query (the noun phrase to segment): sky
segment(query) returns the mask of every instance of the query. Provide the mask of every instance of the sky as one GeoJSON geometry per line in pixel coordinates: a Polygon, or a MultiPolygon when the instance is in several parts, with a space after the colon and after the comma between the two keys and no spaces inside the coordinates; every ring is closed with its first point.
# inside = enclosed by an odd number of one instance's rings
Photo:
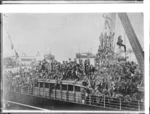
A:
{"type": "MultiPolygon", "coordinates": [[[[97,52],[99,43],[99,38],[100,34],[104,31],[104,18],[102,17],[103,13],[60,13],[62,14],[56,13],[52,13],[46,14],[48,13],[38,14],[25,14],[27,13],[22,14],[16,13],[18,14],[5,14],[5,16],[3,16],[3,55],[6,56],[10,56],[15,54],[13,50],[11,48],[11,44],[8,35],[6,31],[8,31],[9,35],[10,35],[15,48],[19,54],[21,56],[23,52],[24,53],[29,56],[35,56],[38,52],[39,51],[41,56],[42,56],[46,53],[52,52],[53,56],[54,54],[56,59],[60,61],[67,60],[70,58],[75,58],[75,54],[78,52],[87,52],[89,51],[95,54],[97,52]]],[[[135,29],[142,47],[143,45],[143,27],[142,16],[138,16],[141,14],[129,14],[129,18],[132,17],[131,19],[133,26],[135,29]]],[[[117,38],[117,35],[124,34],[123,29],[122,30],[117,27],[119,32],[118,32],[116,36],[117,38]]],[[[131,44],[126,44],[129,45],[131,44]]]]}

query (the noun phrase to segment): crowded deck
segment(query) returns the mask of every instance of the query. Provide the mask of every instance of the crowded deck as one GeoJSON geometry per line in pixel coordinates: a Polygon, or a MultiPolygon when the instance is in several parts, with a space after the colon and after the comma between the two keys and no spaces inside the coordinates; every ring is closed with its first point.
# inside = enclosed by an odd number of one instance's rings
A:
{"type": "Polygon", "coordinates": [[[45,60],[41,61],[36,65],[30,68],[21,67],[15,71],[8,70],[4,72],[4,78],[7,83],[11,89],[17,92],[38,96],[55,99],[64,100],[77,103],[98,106],[103,106],[108,108],[112,108],[120,110],[123,110],[131,108],[133,110],[142,110],[143,106],[144,98],[144,93],[138,90],[138,86],[142,84],[143,76],[142,78],[142,73],[136,63],[127,61],[127,62],[118,63],[114,64],[106,64],[100,67],[100,72],[95,66],[91,65],[89,60],[82,61],[82,60],[77,61],[75,58],[72,62],[70,58],[69,61],[64,61],[61,63],[55,60],[50,63],[45,60]]]}

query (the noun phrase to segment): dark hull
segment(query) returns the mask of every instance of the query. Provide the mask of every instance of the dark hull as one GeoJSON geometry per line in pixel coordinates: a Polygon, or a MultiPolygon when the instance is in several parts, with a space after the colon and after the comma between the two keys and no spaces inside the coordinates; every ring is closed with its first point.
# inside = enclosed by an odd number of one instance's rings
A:
{"type": "Polygon", "coordinates": [[[10,101],[21,103],[29,105],[38,107],[50,110],[88,110],[86,111],[91,110],[111,110],[113,109],[109,109],[105,108],[105,109],[101,107],[90,106],[88,105],[79,104],[63,101],[56,100],[52,99],[44,98],[30,95],[17,93],[15,92],[9,92],[11,91],[7,92],[7,97],[6,95],[4,99],[6,99],[10,101]]]}
{"type": "MultiPolygon", "coordinates": [[[[103,111],[107,110],[122,111],[143,111],[144,109],[144,104],[136,101],[137,102],[132,101],[134,102],[125,103],[120,101],[114,100],[116,101],[109,101],[106,97],[104,101],[97,104],[96,102],[93,102],[99,99],[86,99],[85,103],[83,105],[80,98],[80,102],[79,102],[75,100],[72,101],[68,95],[63,97],[66,99],[59,98],[55,96],[59,95],[59,93],[50,93],[56,97],[49,96],[51,97],[47,97],[44,95],[42,95],[42,91],[41,90],[41,94],[34,96],[36,95],[28,91],[24,92],[19,92],[19,93],[15,91],[15,92],[11,89],[5,89],[4,98],[4,99],[15,102],[24,104],[33,106],[50,110],[88,110],[99,110],[103,111]]],[[[64,95],[63,93],[62,95],[64,95]]]]}

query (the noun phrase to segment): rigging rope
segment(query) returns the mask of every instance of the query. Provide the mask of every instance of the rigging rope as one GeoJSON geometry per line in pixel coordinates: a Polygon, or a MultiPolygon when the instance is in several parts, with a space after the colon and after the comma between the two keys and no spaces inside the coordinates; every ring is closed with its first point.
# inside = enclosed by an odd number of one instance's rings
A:
{"type": "MultiPolygon", "coordinates": [[[[126,47],[126,34],[124,30],[124,43],[126,47]]],[[[126,50],[125,53],[125,61],[127,56],[127,54],[126,56],[127,52],[126,50]]]]}
{"type": "Polygon", "coordinates": [[[118,19],[116,15],[116,18],[115,27],[116,25],[115,30],[115,34],[113,44],[114,42],[113,47],[113,51],[115,51],[116,41],[117,35],[118,23],[118,19]]]}

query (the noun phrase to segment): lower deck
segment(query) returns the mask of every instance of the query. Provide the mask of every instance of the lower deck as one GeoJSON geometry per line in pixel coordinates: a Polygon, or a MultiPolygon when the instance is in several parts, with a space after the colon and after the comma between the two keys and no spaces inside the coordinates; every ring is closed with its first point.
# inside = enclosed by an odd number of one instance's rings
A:
{"type": "Polygon", "coordinates": [[[46,89],[35,87],[33,89],[25,88],[19,88],[9,89],[6,93],[5,91],[5,95],[4,99],[16,102],[27,104],[34,106],[45,108],[46,107],[50,108],[50,110],[107,110],[126,111],[143,111],[144,109],[144,103],[136,101],[134,102],[126,103],[118,99],[112,99],[105,97],[87,96],[85,99],[81,94],[81,93],[66,91],[62,91],[55,89],[49,90],[51,89],[46,89]]]}
{"type": "Polygon", "coordinates": [[[38,107],[49,110],[88,110],[86,111],[94,110],[98,110],[96,111],[103,110],[108,110],[110,109],[105,109],[101,107],[102,108],[98,107],[92,106],[81,104],[79,104],[71,102],[61,101],[56,99],[54,100],[55,99],[46,98],[38,96],[29,95],[20,93],[12,92],[14,91],[11,91],[7,92],[7,97],[6,95],[4,99],[10,101],[21,103],[28,105],[29,105],[33,106],[38,107]]]}

